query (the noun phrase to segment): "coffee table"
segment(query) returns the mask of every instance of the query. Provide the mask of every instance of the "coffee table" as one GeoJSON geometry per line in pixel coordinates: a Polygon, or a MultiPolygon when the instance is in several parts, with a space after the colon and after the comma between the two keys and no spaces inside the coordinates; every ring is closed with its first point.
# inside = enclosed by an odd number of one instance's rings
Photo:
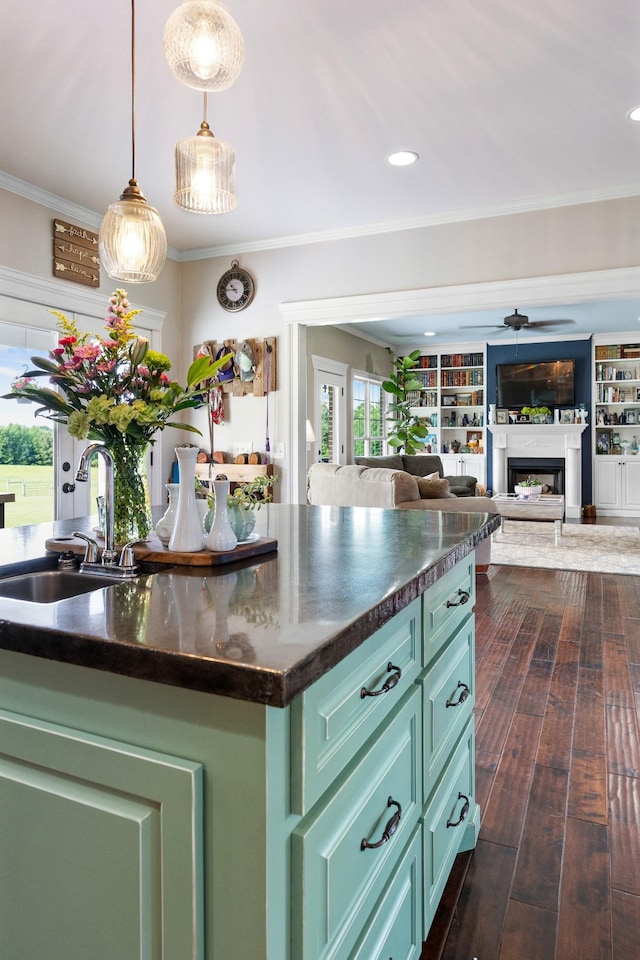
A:
{"type": "Polygon", "coordinates": [[[562,524],[564,517],[564,496],[547,494],[534,498],[525,499],[513,494],[498,494],[491,498],[496,505],[501,521],[501,532],[504,533],[504,519],[521,520],[554,521],[555,544],[559,545],[562,534],[562,524]]]}

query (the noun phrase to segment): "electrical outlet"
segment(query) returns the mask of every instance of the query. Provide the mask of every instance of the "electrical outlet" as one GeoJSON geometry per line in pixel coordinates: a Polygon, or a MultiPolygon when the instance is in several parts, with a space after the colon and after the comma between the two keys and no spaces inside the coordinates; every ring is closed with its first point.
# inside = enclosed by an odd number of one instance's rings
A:
{"type": "Polygon", "coordinates": [[[246,441],[233,444],[233,456],[235,457],[241,454],[247,454],[253,452],[253,443],[246,441]]]}
{"type": "Polygon", "coordinates": [[[281,460],[285,460],[285,443],[275,443],[272,452],[274,459],[281,460]]]}

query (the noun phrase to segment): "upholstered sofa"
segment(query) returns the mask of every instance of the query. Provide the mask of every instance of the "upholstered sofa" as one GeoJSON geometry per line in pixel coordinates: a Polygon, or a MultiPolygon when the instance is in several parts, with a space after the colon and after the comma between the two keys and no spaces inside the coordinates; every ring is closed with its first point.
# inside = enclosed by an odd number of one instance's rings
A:
{"type": "MultiPolygon", "coordinates": [[[[315,463],[310,466],[307,478],[307,497],[310,504],[315,505],[369,507],[466,512],[494,514],[498,512],[493,500],[486,497],[470,497],[441,496],[437,498],[423,498],[420,493],[418,478],[405,471],[376,467],[372,468],[361,465],[340,465],[333,463],[315,463]]],[[[484,573],[490,562],[490,537],[479,543],[476,552],[477,570],[484,573]]]]}
{"type": "Polygon", "coordinates": [[[437,455],[422,454],[412,455],[398,454],[385,456],[361,457],[355,458],[355,464],[363,466],[402,470],[414,476],[425,477],[434,473],[438,473],[440,477],[448,480],[451,493],[458,497],[477,496],[476,484],[478,478],[471,476],[445,476],[441,458],[437,455]]]}

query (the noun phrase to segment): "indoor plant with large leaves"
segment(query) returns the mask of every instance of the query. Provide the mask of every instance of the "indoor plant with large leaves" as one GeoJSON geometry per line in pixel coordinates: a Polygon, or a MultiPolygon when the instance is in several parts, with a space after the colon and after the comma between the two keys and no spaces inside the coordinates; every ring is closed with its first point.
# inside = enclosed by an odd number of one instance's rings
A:
{"type": "Polygon", "coordinates": [[[392,359],[393,371],[382,385],[383,389],[394,398],[388,405],[388,409],[391,414],[386,420],[391,426],[387,434],[387,443],[399,453],[403,452],[408,455],[413,455],[424,449],[429,430],[423,419],[411,413],[411,407],[416,405],[415,392],[423,388],[423,383],[416,378],[414,371],[421,355],[420,350],[416,350],[404,357],[397,357],[389,350],[392,359]]]}

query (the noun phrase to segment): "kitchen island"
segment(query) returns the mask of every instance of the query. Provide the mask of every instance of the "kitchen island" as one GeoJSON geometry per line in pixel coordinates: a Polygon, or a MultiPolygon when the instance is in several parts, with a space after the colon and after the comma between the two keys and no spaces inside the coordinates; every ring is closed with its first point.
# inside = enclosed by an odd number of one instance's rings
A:
{"type": "MultiPolygon", "coordinates": [[[[51,960],[161,960],[361,960],[393,956],[417,959],[455,855],[475,844],[480,814],[473,798],[473,658],[474,546],[499,523],[487,515],[270,504],[259,509],[256,532],[277,539],[277,551],[221,567],[155,566],[132,583],[122,583],[49,605],[0,597],[0,803],[3,843],[0,877],[0,956],[5,960],[44,956],[51,960]]],[[[88,521],[0,531],[0,549],[5,560],[40,555],[46,539],[91,527],[88,521]]]]}

